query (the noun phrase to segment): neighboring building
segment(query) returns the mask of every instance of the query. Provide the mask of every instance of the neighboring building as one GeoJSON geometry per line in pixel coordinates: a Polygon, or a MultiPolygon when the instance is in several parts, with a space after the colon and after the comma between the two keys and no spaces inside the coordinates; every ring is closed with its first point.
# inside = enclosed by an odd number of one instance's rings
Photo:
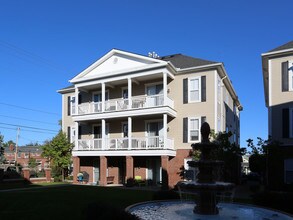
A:
{"type": "Polygon", "coordinates": [[[42,147],[36,146],[28,146],[18,147],[17,154],[16,156],[15,152],[15,148],[11,146],[4,149],[5,164],[8,165],[15,165],[15,158],[17,163],[23,167],[27,167],[29,162],[29,159],[32,158],[36,159],[36,161],[38,165],[37,167],[39,171],[43,169],[47,164],[47,159],[42,157],[42,147]]]}
{"type": "Polygon", "coordinates": [[[281,143],[280,152],[282,157],[281,164],[276,164],[272,165],[277,172],[272,181],[276,182],[278,178],[280,182],[275,184],[285,183],[286,184],[293,183],[293,41],[292,41],[266,53],[262,54],[263,79],[264,83],[265,99],[266,106],[268,109],[268,133],[271,138],[281,143]]]}
{"type": "Polygon", "coordinates": [[[97,182],[101,185],[107,185],[107,177],[114,177],[113,183],[125,184],[128,179],[137,178],[146,179],[149,185],[161,183],[165,186],[173,187],[180,179],[179,172],[190,157],[191,144],[201,141],[200,126],[206,120],[215,132],[230,131],[234,134],[231,140],[239,145],[239,122],[241,105],[225,70],[223,63],[208,61],[179,54],[157,58],[153,58],[119,50],[113,49],[82,72],[70,80],[71,86],[58,91],[62,96],[62,129],[75,144],[72,154],[73,158],[74,176],[74,182],[79,171],[86,171],[89,175],[89,182],[97,182]]]}

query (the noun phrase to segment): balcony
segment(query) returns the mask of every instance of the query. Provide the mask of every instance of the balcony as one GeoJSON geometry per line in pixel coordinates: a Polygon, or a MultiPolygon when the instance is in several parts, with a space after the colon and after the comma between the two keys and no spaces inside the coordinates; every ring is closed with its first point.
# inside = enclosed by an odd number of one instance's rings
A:
{"type": "Polygon", "coordinates": [[[76,107],[73,103],[72,108],[72,114],[75,115],[96,114],[101,113],[114,112],[127,110],[144,109],[163,106],[167,106],[171,108],[174,108],[174,101],[169,98],[161,94],[157,95],[153,95],[149,96],[144,95],[142,96],[134,96],[130,99],[112,99],[105,101],[104,107],[102,102],[92,102],[79,104],[76,110],[76,107]]]}
{"type": "Polygon", "coordinates": [[[101,138],[97,139],[82,139],[78,140],[77,149],[75,150],[80,151],[108,151],[131,150],[166,150],[166,149],[170,150],[174,150],[174,141],[171,139],[167,138],[167,141],[165,145],[164,142],[164,138],[160,136],[154,136],[150,137],[133,137],[129,139],[130,138],[111,138],[105,139],[105,143],[103,147],[103,141],[101,138]],[[131,145],[130,146],[129,141],[131,141],[131,145]]]}

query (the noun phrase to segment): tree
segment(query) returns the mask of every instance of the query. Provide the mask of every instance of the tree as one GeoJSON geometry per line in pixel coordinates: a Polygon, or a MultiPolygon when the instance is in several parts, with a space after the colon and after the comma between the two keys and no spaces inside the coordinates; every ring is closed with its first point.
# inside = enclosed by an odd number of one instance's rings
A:
{"type": "Polygon", "coordinates": [[[229,139],[232,135],[232,133],[230,132],[220,132],[216,134],[212,133],[211,131],[212,140],[213,138],[212,142],[216,143],[220,147],[218,149],[214,151],[214,156],[213,154],[214,159],[223,161],[224,163],[224,169],[223,176],[225,181],[229,181],[237,183],[240,181],[242,156],[246,153],[246,149],[244,148],[239,147],[236,143],[231,143],[229,139]]]}
{"type": "Polygon", "coordinates": [[[251,150],[251,154],[249,158],[249,167],[252,172],[255,172],[259,174],[267,185],[270,184],[275,184],[276,181],[275,181],[273,177],[275,177],[280,174],[279,170],[278,165],[281,164],[282,158],[282,152],[280,149],[280,143],[277,141],[275,141],[270,138],[266,140],[261,139],[263,138],[257,137],[257,144],[255,145],[253,140],[248,138],[247,142],[247,146],[252,149],[251,150]]]}
{"type": "Polygon", "coordinates": [[[59,131],[59,132],[51,141],[47,141],[44,146],[42,156],[43,156],[49,159],[50,163],[52,163],[55,168],[60,169],[61,169],[61,173],[64,181],[64,176],[66,168],[67,170],[71,162],[71,153],[73,146],[73,144],[69,142],[65,133],[61,131],[59,131]]]}
{"type": "Polygon", "coordinates": [[[0,162],[3,162],[5,160],[4,153],[4,145],[3,144],[4,138],[3,134],[2,136],[0,132],[0,162]]]}
{"type": "Polygon", "coordinates": [[[14,142],[11,140],[8,141],[4,143],[3,142],[3,147],[7,148],[12,144],[14,147],[16,145],[15,142],[14,142]]]}

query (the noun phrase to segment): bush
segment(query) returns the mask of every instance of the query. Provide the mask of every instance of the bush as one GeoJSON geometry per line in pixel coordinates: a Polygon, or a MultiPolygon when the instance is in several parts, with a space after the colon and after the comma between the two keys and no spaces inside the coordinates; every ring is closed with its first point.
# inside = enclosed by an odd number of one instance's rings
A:
{"type": "Polygon", "coordinates": [[[134,178],[128,178],[126,183],[126,187],[131,187],[135,186],[136,182],[134,178]]]}
{"type": "Polygon", "coordinates": [[[293,214],[293,193],[291,192],[283,192],[267,191],[263,191],[265,192],[257,193],[253,196],[253,201],[255,205],[262,206],[283,211],[288,213],[293,214]]]}
{"type": "Polygon", "coordinates": [[[45,173],[44,169],[43,169],[37,173],[37,176],[40,177],[45,177],[46,176],[45,173]]]}
{"type": "Polygon", "coordinates": [[[54,178],[54,182],[62,182],[62,176],[61,175],[59,176],[55,176],[54,178]]]}
{"type": "Polygon", "coordinates": [[[153,196],[153,200],[175,200],[180,199],[180,197],[178,193],[173,190],[163,190],[155,192],[153,196]]]}

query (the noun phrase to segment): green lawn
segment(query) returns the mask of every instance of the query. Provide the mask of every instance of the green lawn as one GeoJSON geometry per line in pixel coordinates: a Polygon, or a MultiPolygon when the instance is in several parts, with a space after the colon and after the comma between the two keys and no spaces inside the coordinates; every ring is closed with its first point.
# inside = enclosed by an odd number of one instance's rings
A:
{"type": "Polygon", "coordinates": [[[85,186],[73,185],[68,186],[53,187],[47,188],[32,188],[24,190],[5,192],[0,192],[0,213],[1,219],[49,219],[78,219],[80,220],[85,218],[85,210],[88,205],[93,203],[110,205],[118,208],[123,209],[132,204],[144,201],[151,200],[154,192],[140,190],[128,189],[124,189],[109,187],[85,186]]]}

